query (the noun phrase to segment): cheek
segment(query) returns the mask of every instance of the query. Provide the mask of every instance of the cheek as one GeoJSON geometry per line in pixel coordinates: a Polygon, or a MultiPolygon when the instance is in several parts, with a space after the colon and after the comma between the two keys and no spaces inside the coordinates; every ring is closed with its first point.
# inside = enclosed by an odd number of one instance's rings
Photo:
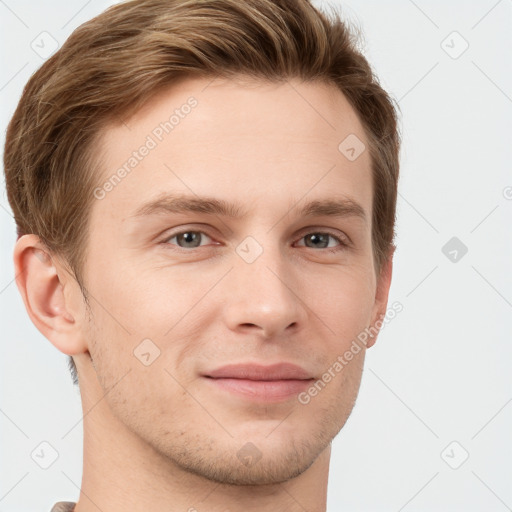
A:
{"type": "Polygon", "coordinates": [[[175,372],[175,360],[184,348],[181,340],[176,340],[172,345],[164,343],[161,338],[152,335],[150,327],[145,330],[150,332],[142,338],[140,334],[133,331],[128,332],[100,307],[94,311],[93,324],[88,333],[91,347],[90,351],[97,376],[107,402],[116,416],[123,417],[127,424],[156,417],[164,411],[184,407],[187,399],[185,387],[190,383],[175,372]]]}
{"type": "Polygon", "coordinates": [[[324,276],[320,276],[308,283],[307,288],[302,292],[307,299],[306,303],[311,308],[312,322],[315,316],[321,319],[338,344],[344,344],[348,343],[369,325],[375,298],[374,282],[371,273],[365,268],[356,269],[352,267],[340,269],[336,272],[331,272],[324,276]]]}
{"type": "Polygon", "coordinates": [[[153,336],[162,337],[172,329],[181,329],[181,321],[196,313],[196,305],[203,302],[210,305],[208,299],[212,297],[219,297],[219,288],[213,293],[209,293],[212,288],[219,281],[229,268],[228,266],[214,265],[196,265],[192,263],[185,265],[173,265],[164,262],[161,266],[156,267],[154,261],[150,264],[128,265],[119,271],[122,279],[117,276],[113,279],[109,279],[107,303],[116,303],[115,309],[123,320],[128,330],[142,336],[153,336]]]}
{"type": "Polygon", "coordinates": [[[94,298],[91,303],[95,311],[94,318],[96,324],[109,331],[113,338],[113,343],[120,339],[128,338],[133,342],[147,338],[158,338],[171,329],[178,319],[184,316],[187,310],[187,306],[197,293],[197,286],[185,286],[183,278],[176,271],[172,276],[170,272],[164,273],[155,271],[150,275],[143,271],[139,273],[130,268],[118,267],[102,274],[98,273],[91,285],[91,293],[94,298]]]}

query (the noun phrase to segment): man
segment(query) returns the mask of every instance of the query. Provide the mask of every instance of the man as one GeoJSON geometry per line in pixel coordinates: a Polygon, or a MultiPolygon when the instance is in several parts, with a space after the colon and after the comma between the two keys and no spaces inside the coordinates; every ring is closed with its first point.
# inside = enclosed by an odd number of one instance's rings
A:
{"type": "Polygon", "coordinates": [[[194,0],[136,0],[116,5],[77,29],[62,47],[30,79],[8,129],[4,159],[8,196],[20,234],[14,252],[17,284],[32,322],[57,349],[68,355],[80,387],[84,416],[84,462],[81,492],[77,503],[56,503],[53,511],[126,511],[325,510],[331,442],[349,418],[358,392],[366,349],[373,345],[385,315],[391,278],[398,171],[399,135],[394,107],[340,19],[322,14],[306,0],[194,0]]]}

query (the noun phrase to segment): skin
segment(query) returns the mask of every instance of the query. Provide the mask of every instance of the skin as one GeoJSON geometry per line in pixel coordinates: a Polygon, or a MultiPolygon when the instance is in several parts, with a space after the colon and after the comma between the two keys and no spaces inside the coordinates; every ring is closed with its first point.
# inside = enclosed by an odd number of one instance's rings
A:
{"type": "Polygon", "coordinates": [[[392,252],[379,274],[374,267],[371,234],[372,186],[369,151],[350,162],[337,147],[351,133],[369,145],[360,121],[342,93],[327,84],[292,81],[279,84],[191,78],[161,92],[124,124],[108,125],[97,153],[104,174],[98,181],[100,187],[162,121],[194,95],[198,104],[128,175],[91,208],[84,284],[90,295],[88,309],[77,284],[58,257],[48,253],[35,235],[21,236],[15,248],[17,283],[32,321],[60,352],[73,356],[78,368],[84,416],[84,468],[78,511],[130,511],[325,510],[331,442],[350,416],[358,393],[366,349],[362,348],[308,404],[299,403],[296,396],[276,402],[254,401],[213,387],[200,374],[229,363],[251,362],[269,365],[283,360],[302,366],[317,380],[349,347],[358,334],[385,315],[391,278],[392,252]],[[248,215],[236,218],[193,212],[133,216],[140,207],[163,193],[181,193],[239,202],[248,215]],[[298,208],[309,201],[333,198],[357,201],[367,217],[297,216],[298,208]],[[250,235],[263,252],[250,264],[239,255],[236,248],[250,235]],[[145,338],[161,352],[147,367],[133,353],[145,338]],[[330,236],[320,242],[313,236],[326,231],[349,243],[346,247],[330,236]],[[245,465],[239,455],[244,445],[256,461],[245,465]],[[197,237],[191,242],[175,234],[193,231],[197,237]]]}

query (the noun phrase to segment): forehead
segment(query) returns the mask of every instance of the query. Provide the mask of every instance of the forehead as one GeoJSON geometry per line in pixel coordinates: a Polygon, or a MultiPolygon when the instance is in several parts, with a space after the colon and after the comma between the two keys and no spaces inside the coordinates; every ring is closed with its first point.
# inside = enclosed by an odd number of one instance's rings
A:
{"type": "Polygon", "coordinates": [[[217,197],[252,206],[261,205],[271,216],[278,213],[274,205],[288,206],[304,198],[312,200],[337,193],[357,199],[369,213],[371,209],[372,185],[367,138],[359,118],[343,94],[333,86],[318,82],[302,83],[296,79],[281,83],[202,79],[186,79],[158,93],[130,118],[107,127],[101,134],[98,152],[101,163],[101,176],[97,183],[105,192],[103,200],[94,202],[93,213],[124,219],[135,212],[141,205],[166,191],[217,197]]]}

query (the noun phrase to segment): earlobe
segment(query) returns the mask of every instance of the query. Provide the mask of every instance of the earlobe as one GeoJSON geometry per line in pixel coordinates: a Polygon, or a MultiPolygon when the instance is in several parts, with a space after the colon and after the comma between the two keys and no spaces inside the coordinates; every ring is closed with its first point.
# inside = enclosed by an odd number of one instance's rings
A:
{"type": "Polygon", "coordinates": [[[393,257],[395,248],[393,245],[386,260],[383,264],[380,272],[377,277],[377,281],[375,297],[374,309],[372,317],[372,322],[369,329],[372,334],[367,343],[366,348],[369,348],[375,344],[379,332],[383,323],[383,319],[386,315],[389,292],[391,284],[392,275],[393,257]]]}
{"type": "Polygon", "coordinates": [[[55,260],[36,235],[30,234],[19,237],[14,250],[14,262],[17,286],[25,305],[28,315],[38,330],[62,352],[68,355],[73,355],[87,351],[87,347],[84,342],[80,320],[82,316],[79,310],[73,310],[71,297],[73,293],[72,278],[55,260]]]}

